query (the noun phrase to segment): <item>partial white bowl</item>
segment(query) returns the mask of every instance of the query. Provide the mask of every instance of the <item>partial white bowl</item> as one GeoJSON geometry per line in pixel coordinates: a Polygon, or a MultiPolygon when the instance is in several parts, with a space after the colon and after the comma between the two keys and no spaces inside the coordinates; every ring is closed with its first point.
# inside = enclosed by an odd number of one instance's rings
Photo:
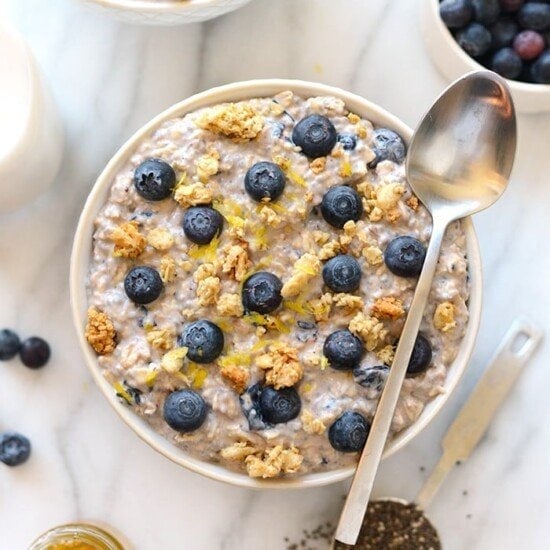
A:
{"type": "Polygon", "coordinates": [[[128,22],[152,25],[177,25],[200,22],[212,19],[235,10],[246,4],[252,0],[83,0],[88,4],[101,8],[105,11],[119,18],[128,22]]]}
{"type": "MultiPolygon", "coordinates": [[[[439,14],[439,0],[424,0],[422,23],[422,32],[428,52],[437,68],[449,81],[453,81],[461,76],[472,71],[486,68],[471,57],[460,47],[442,20],[439,14]]],[[[534,84],[507,79],[517,112],[532,113],[550,111],[550,84],[534,84]]]]}
{"type": "MultiPolygon", "coordinates": [[[[288,89],[304,97],[328,95],[342,99],[350,110],[378,125],[395,129],[408,143],[413,131],[401,121],[378,106],[358,96],[340,89],[320,84],[294,80],[256,80],[226,85],[197,94],[169,108],[142,128],[127,141],[110,161],[96,182],[83,209],[75,236],[71,260],[70,289],[73,318],[81,347],[94,379],[111,405],[127,424],[145,441],[164,456],[180,465],[210,478],[249,488],[303,488],[331,484],[350,477],[354,471],[354,467],[293,477],[269,480],[259,480],[250,478],[245,474],[230,471],[222,466],[205,462],[191,456],[154,431],[149,424],[124,405],[120,403],[108,382],[103,378],[96,356],[85,339],[84,333],[87,307],[86,284],[92,248],[94,221],[106,199],[115,176],[127,162],[140,143],[165,121],[210,105],[259,97],[269,97],[288,89]]],[[[470,316],[466,332],[457,357],[449,369],[445,383],[445,393],[439,395],[428,403],[417,421],[388,442],[384,457],[389,456],[412,440],[434,417],[441,408],[461,377],[469,361],[480,322],[482,285],[481,266],[478,243],[471,219],[464,219],[467,242],[467,251],[469,263],[470,294],[469,307],[470,316]]]]}

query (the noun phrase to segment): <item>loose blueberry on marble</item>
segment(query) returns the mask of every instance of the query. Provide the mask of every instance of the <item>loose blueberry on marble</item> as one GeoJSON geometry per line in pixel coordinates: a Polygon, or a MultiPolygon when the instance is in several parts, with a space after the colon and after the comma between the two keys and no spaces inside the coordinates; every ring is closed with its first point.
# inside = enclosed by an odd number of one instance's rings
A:
{"type": "Polygon", "coordinates": [[[373,131],[372,141],[370,146],[376,157],[368,164],[368,168],[374,168],[381,162],[387,160],[397,163],[401,163],[405,159],[406,151],[406,146],[401,136],[392,130],[385,128],[379,128],[373,131]]]}
{"type": "Polygon", "coordinates": [[[0,461],[8,466],[17,466],[22,464],[28,460],[31,452],[31,445],[29,439],[22,435],[16,432],[9,431],[0,434],[0,461]]]}
{"type": "Polygon", "coordinates": [[[259,202],[266,200],[272,201],[278,198],[282,194],[285,187],[285,177],[283,172],[277,164],[267,161],[263,161],[255,164],[249,168],[245,176],[244,185],[246,191],[252,199],[259,202]]]}
{"type": "Polygon", "coordinates": [[[361,340],[358,338],[347,329],[341,329],[330,334],[326,339],[323,348],[323,354],[327,359],[331,367],[337,370],[350,370],[357,367],[364,353],[364,349],[361,340]]]}
{"type": "Polygon", "coordinates": [[[407,374],[412,375],[418,374],[426,371],[430,364],[432,359],[432,348],[430,343],[423,335],[419,334],[417,337],[409,363],[407,370],[407,374]]]}
{"type": "Polygon", "coordinates": [[[187,433],[197,430],[205,421],[207,414],[207,407],[205,401],[197,392],[187,389],[171,392],[166,398],[163,409],[163,415],[164,419],[169,426],[178,432],[187,433]]]}
{"type": "Polygon", "coordinates": [[[470,0],[445,0],[440,3],[440,15],[446,26],[451,29],[462,27],[471,21],[472,15],[472,6],[470,0]]]}
{"type": "Polygon", "coordinates": [[[361,281],[361,269],[359,264],[355,258],[349,255],[340,254],[327,261],[322,270],[322,276],[325,284],[334,292],[352,292],[358,289],[361,281]]]}
{"type": "Polygon", "coordinates": [[[242,290],[242,303],[245,311],[251,311],[263,314],[271,312],[278,308],[282,301],[281,289],[283,285],[280,279],[275,275],[269,272],[262,271],[253,274],[244,282],[242,290]]]}
{"type": "Polygon", "coordinates": [[[39,337],[30,337],[22,342],[19,352],[20,358],[24,365],[32,369],[37,369],[43,367],[50,359],[51,352],[49,344],[43,339],[39,337]]]}
{"type": "Polygon", "coordinates": [[[515,36],[519,30],[517,23],[512,18],[507,18],[505,19],[501,19],[489,28],[492,38],[491,49],[496,50],[511,45],[515,36]]]}
{"type": "Polygon", "coordinates": [[[261,384],[257,383],[246,389],[244,393],[239,396],[239,400],[243,413],[247,420],[250,430],[263,430],[271,426],[266,423],[262,417],[259,401],[262,389],[261,384]]]}
{"type": "Polygon", "coordinates": [[[384,254],[384,260],[386,265],[391,272],[402,277],[414,277],[420,275],[426,254],[426,250],[423,244],[415,238],[408,236],[400,236],[392,240],[388,245],[384,254]]]}
{"type": "Polygon", "coordinates": [[[501,8],[499,4],[499,0],[471,0],[471,2],[473,13],[473,17],[475,21],[484,25],[491,25],[497,21],[501,12],[501,8]]]}
{"type": "Polygon", "coordinates": [[[183,222],[183,230],[186,237],[191,241],[196,244],[202,245],[210,243],[214,237],[220,233],[223,227],[223,217],[218,211],[208,206],[196,206],[190,208],[185,212],[183,222]]]}
{"type": "Polygon", "coordinates": [[[502,48],[494,54],[491,64],[491,69],[505,78],[514,79],[516,78],[521,74],[523,66],[520,56],[511,48],[502,48]]]}
{"type": "Polygon", "coordinates": [[[515,38],[513,44],[514,49],[523,60],[528,61],[536,59],[543,51],[545,44],[544,39],[540,33],[532,30],[526,30],[519,33],[515,38]]]}
{"type": "Polygon", "coordinates": [[[135,169],[134,176],[134,182],[137,193],[146,200],[151,201],[159,201],[169,197],[176,183],[176,176],[174,171],[170,165],[164,161],[159,159],[148,159],[143,162],[135,169]]]}
{"type": "Polygon", "coordinates": [[[291,387],[284,388],[277,390],[270,386],[266,386],[261,390],[259,402],[262,417],[267,423],[274,424],[285,423],[295,418],[299,415],[301,408],[301,400],[295,388],[291,387]]]}
{"type": "Polygon", "coordinates": [[[389,373],[390,367],[383,365],[368,367],[362,365],[353,369],[353,374],[355,382],[366,388],[372,389],[378,392],[382,391],[389,373]]]}
{"type": "Polygon", "coordinates": [[[337,133],[335,127],[329,119],[323,116],[315,114],[307,117],[299,121],[295,126],[293,130],[292,137],[294,144],[300,147],[303,154],[309,158],[312,159],[328,155],[332,150],[337,140],[337,133]]]}
{"type": "Polygon", "coordinates": [[[362,450],[367,440],[370,429],[370,425],[364,417],[360,413],[353,411],[346,411],[330,426],[328,434],[329,441],[333,448],[340,452],[357,452],[362,450]]]}
{"type": "Polygon", "coordinates": [[[546,50],[535,62],[532,67],[532,73],[534,81],[538,83],[550,84],[550,50],[546,50]]]}
{"type": "Polygon", "coordinates": [[[479,57],[485,54],[490,48],[492,39],[490,33],[487,28],[480,24],[474,22],[457,32],[456,37],[458,43],[471,57],[479,57]]]}
{"type": "Polygon", "coordinates": [[[11,359],[17,355],[21,346],[20,338],[16,333],[9,329],[2,329],[0,332],[0,361],[6,361],[11,359]]]}
{"type": "Polygon", "coordinates": [[[187,357],[192,361],[199,363],[210,363],[219,357],[222,352],[224,345],[224,336],[222,331],[217,325],[210,321],[202,319],[191,323],[185,326],[179,340],[180,345],[188,348],[187,357]]]}
{"type": "Polygon", "coordinates": [[[137,304],[147,304],[152,302],[159,297],[164,287],[162,280],[157,270],[148,266],[136,266],[131,269],[125,277],[124,288],[128,298],[137,304]]]}
{"type": "Polygon", "coordinates": [[[343,149],[347,151],[354,150],[357,144],[357,138],[354,134],[348,133],[343,133],[338,135],[337,139],[339,143],[341,143],[343,149]]]}
{"type": "Polygon", "coordinates": [[[341,228],[349,221],[357,221],[361,217],[363,210],[362,202],[361,198],[357,192],[349,186],[339,185],[330,188],[323,197],[321,204],[321,213],[326,222],[334,227],[341,228]]]}
{"type": "Polygon", "coordinates": [[[523,5],[519,10],[517,17],[518,22],[523,28],[538,31],[544,31],[550,28],[550,4],[541,2],[530,2],[523,5]]]}

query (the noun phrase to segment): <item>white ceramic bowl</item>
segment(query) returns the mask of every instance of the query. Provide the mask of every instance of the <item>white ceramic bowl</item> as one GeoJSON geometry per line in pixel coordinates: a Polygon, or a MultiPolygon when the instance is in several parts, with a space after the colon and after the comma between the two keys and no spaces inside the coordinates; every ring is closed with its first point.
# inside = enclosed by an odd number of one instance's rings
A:
{"type": "MultiPolygon", "coordinates": [[[[443,22],[439,14],[439,0],[424,0],[422,23],[422,32],[428,52],[437,68],[449,81],[453,81],[463,75],[472,71],[486,68],[471,57],[461,48],[443,22]]],[[[507,79],[517,111],[527,113],[550,111],[550,84],[534,84],[507,79]]]]}
{"type": "Polygon", "coordinates": [[[204,21],[215,18],[235,10],[246,4],[252,0],[83,0],[87,3],[99,7],[125,21],[136,23],[155,25],[177,25],[204,21]]]}
{"type": "MultiPolygon", "coordinates": [[[[146,442],[169,459],[189,469],[211,478],[250,488],[300,488],[325,485],[350,477],[354,471],[354,467],[294,477],[263,481],[250,478],[245,474],[230,471],[221,466],[202,461],[189,455],[153,430],[148,423],[119,401],[108,382],[103,378],[95,354],[87,343],[84,334],[87,306],[86,283],[92,246],[93,223],[109,192],[115,176],[127,162],[140,142],[163,122],[203,107],[229,101],[237,101],[250,98],[271,96],[285,90],[290,90],[304,97],[327,95],[338,97],[344,101],[349,109],[376,124],[394,129],[408,142],[413,131],[398,119],[379,107],[354,94],[335,88],[320,84],[291,80],[255,80],[222,86],[195,95],[169,108],[142,128],[127,141],[110,161],[94,185],[82,212],[75,237],[71,261],[70,288],[73,317],[81,347],[93,377],[112,406],[127,424],[146,442]]],[[[456,385],[467,365],[472,351],[480,320],[482,284],[481,275],[481,264],[477,239],[470,219],[465,219],[464,223],[467,239],[467,249],[471,290],[469,305],[470,317],[466,333],[457,357],[449,369],[445,384],[445,392],[428,403],[418,420],[411,426],[389,441],[384,456],[389,456],[413,439],[432,419],[440,409],[456,385]]]]}

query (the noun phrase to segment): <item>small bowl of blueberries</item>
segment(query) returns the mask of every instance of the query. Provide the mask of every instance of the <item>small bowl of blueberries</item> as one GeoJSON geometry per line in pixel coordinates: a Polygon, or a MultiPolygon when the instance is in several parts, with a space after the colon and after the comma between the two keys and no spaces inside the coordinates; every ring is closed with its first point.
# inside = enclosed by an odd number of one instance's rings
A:
{"type": "Polygon", "coordinates": [[[550,0],[425,0],[423,24],[423,33],[430,53],[436,66],[448,79],[454,79],[468,72],[484,68],[494,71],[507,79],[518,111],[527,113],[550,111],[550,0]]]}

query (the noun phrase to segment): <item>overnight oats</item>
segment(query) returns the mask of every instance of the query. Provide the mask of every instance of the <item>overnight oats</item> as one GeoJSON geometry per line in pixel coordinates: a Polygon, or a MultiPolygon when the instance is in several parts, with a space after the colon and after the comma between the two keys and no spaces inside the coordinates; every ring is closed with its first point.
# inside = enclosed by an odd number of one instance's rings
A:
{"type": "MultiPolygon", "coordinates": [[[[197,458],[260,478],[333,470],[354,464],[367,438],[374,411],[389,370],[424,257],[432,220],[405,181],[405,142],[393,131],[371,125],[334,97],[303,98],[286,91],[273,97],[211,106],[165,122],[145,138],[112,183],[109,194],[96,219],[87,289],[89,311],[85,337],[97,354],[101,371],[120,399],[171,442],[197,458]]],[[[429,301],[391,429],[393,435],[413,424],[429,401],[442,392],[448,368],[456,356],[467,325],[468,276],[465,235],[460,222],[454,222],[447,231],[429,301]]]]}

